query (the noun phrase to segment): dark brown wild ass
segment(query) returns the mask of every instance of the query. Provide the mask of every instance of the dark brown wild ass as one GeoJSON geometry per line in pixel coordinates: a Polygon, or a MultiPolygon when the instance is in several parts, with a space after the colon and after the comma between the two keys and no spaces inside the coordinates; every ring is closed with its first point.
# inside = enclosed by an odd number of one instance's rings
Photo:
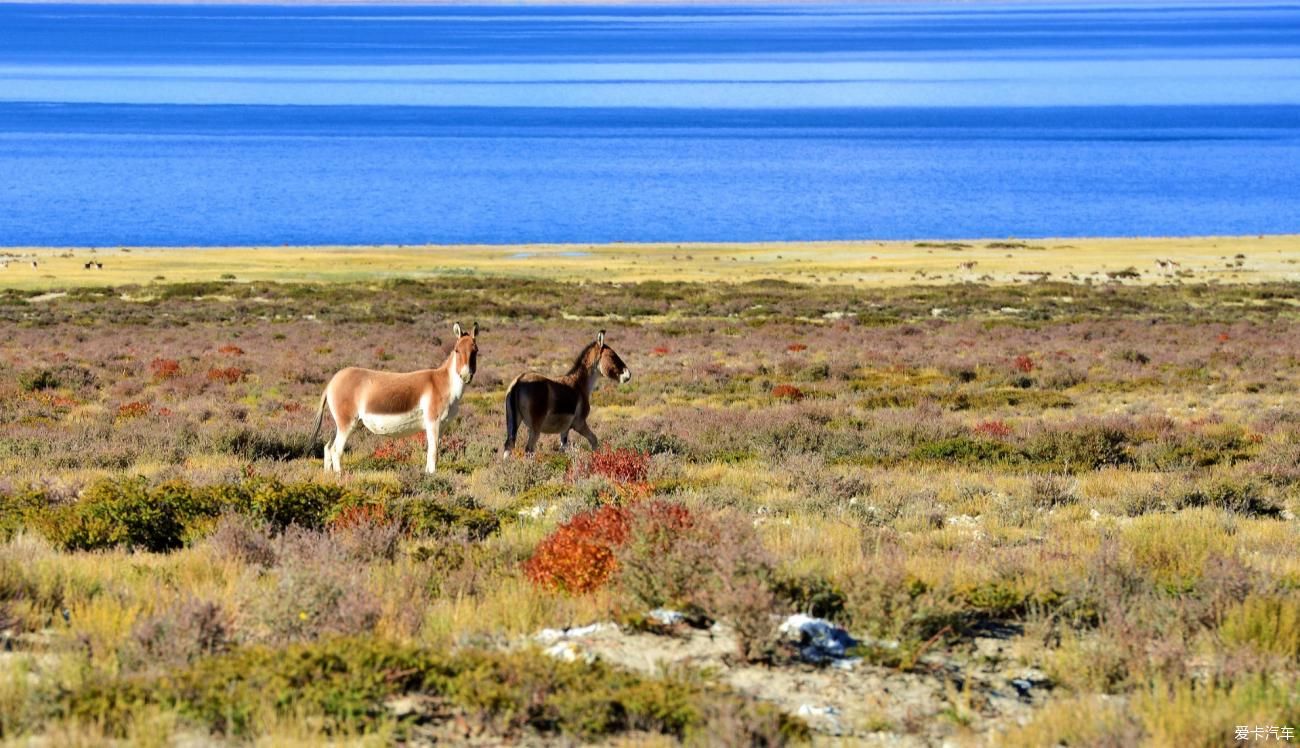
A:
{"type": "Polygon", "coordinates": [[[576,431],[587,439],[593,451],[598,448],[598,440],[586,421],[591,411],[591,396],[600,374],[623,383],[630,380],[631,372],[615,351],[604,343],[605,331],[601,330],[594,341],[580,352],[567,374],[555,379],[532,373],[523,374],[512,382],[506,393],[506,437],[502,457],[508,457],[514,448],[520,423],[528,426],[529,436],[525,450],[532,453],[541,434],[560,434],[561,448],[569,448],[569,430],[576,431]]]}

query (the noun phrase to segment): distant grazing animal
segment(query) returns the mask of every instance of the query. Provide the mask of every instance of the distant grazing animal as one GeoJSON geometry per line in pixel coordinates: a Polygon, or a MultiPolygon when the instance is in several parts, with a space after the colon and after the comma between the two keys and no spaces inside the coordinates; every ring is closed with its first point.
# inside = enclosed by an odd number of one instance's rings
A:
{"type": "Polygon", "coordinates": [[[385,372],[352,367],[341,370],[332,377],[321,399],[313,442],[320,432],[327,404],[336,427],[335,439],[324,447],[324,469],[341,472],[340,460],[348,437],[358,420],[373,434],[398,436],[424,431],[427,438],[426,472],[435,473],[440,423],[455,416],[464,387],[472,381],[477,365],[477,322],[467,334],[457,322],[452,329],[457,339],[451,351],[440,367],[404,373],[385,372]]]}
{"type": "Polygon", "coordinates": [[[31,263],[31,267],[35,269],[36,268],[38,267],[38,263],[36,260],[32,260],[31,263]]]}
{"type": "Polygon", "coordinates": [[[586,421],[591,409],[591,394],[598,380],[598,372],[610,379],[625,383],[631,379],[631,372],[615,351],[604,343],[605,331],[601,330],[594,341],[580,352],[567,374],[555,379],[532,373],[523,374],[512,382],[506,393],[506,436],[502,456],[507,458],[514,447],[521,422],[529,428],[529,436],[525,450],[532,454],[541,433],[559,433],[562,448],[568,448],[570,430],[576,431],[587,439],[593,451],[598,448],[598,440],[586,421]]]}

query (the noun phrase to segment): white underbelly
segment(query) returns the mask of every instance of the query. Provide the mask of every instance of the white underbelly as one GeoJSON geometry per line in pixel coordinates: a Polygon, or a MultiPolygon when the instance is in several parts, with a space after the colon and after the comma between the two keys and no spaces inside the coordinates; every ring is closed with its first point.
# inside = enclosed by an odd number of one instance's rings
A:
{"type": "Polygon", "coordinates": [[[424,410],[418,409],[402,414],[361,414],[361,421],[370,432],[382,435],[398,435],[414,433],[424,430],[424,410]]]}

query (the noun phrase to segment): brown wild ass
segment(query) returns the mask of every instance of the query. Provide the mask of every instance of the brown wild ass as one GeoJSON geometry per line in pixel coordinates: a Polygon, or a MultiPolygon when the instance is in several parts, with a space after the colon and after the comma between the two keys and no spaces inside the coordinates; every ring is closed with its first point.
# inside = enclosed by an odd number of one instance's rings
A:
{"type": "Polygon", "coordinates": [[[324,448],[325,469],[341,472],[340,460],[348,437],[358,420],[372,433],[398,436],[424,431],[427,438],[426,472],[433,473],[436,468],[437,445],[440,423],[455,416],[464,387],[472,381],[477,365],[477,322],[468,334],[456,323],[453,330],[457,340],[446,360],[437,368],[404,373],[385,372],[353,367],[345,368],[334,375],[327,386],[320,403],[315,434],[319,435],[327,403],[337,429],[332,444],[327,442],[324,448]]]}
{"type": "Polygon", "coordinates": [[[514,447],[520,422],[528,426],[529,436],[525,449],[529,454],[534,451],[541,433],[559,433],[562,448],[569,448],[569,430],[575,430],[587,439],[594,452],[598,447],[598,440],[586,421],[591,409],[591,394],[598,380],[597,371],[610,379],[625,383],[631,379],[631,373],[616,352],[604,343],[605,331],[601,330],[594,341],[581,351],[566,375],[555,379],[532,373],[526,373],[516,378],[508,388],[506,398],[506,437],[502,457],[508,457],[514,447]]]}

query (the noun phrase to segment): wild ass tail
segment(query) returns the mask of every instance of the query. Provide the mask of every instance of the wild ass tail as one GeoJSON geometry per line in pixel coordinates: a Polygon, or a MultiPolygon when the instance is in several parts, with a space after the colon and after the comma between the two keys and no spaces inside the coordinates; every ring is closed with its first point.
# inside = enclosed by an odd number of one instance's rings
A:
{"type": "Polygon", "coordinates": [[[518,427],[518,421],[517,406],[515,402],[517,392],[516,387],[519,377],[511,382],[507,390],[505,405],[506,421],[506,436],[502,456],[507,457],[513,448],[515,443],[518,427]]]}
{"type": "Polygon", "coordinates": [[[314,446],[322,428],[323,420],[328,393],[327,391],[322,394],[318,408],[315,429],[311,438],[310,443],[314,446]]]}

